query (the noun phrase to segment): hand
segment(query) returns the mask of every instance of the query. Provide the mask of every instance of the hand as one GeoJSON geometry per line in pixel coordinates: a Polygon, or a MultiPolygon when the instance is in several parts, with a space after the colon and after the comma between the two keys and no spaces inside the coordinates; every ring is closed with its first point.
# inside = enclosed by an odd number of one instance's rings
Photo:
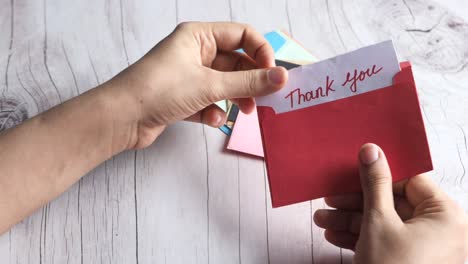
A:
{"type": "Polygon", "coordinates": [[[365,144],[360,151],[360,158],[361,164],[360,171],[363,194],[356,194],[326,198],[325,202],[337,210],[317,210],[314,216],[315,223],[320,227],[325,228],[325,237],[331,243],[340,247],[355,250],[354,263],[464,263],[468,255],[468,226],[467,217],[464,211],[444,193],[425,175],[419,175],[393,185],[389,166],[382,150],[373,144],[365,144]]]}
{"type": "Polygon", "coordinates": [[[168,124],[184,119],[199,122],[218,127],[225,123],[226,115],[214,102],[224,99],[234,99],[242,112],[249,113],[255,108],[253,97],[265,95],[279,90],[287,82],[287,71],[281,67],[275,67],[273,50],[264,37],[248,26],[234,23],[182,23],[166,38],[141,59],[110,81],[110,92],[123,94],[131,108],[126,110],[133,115],[136,124],[131,125],[128,148],[142,148],[150,145],[168,124]],[[234,51],[243,48],[246,54],[234,51]]]}

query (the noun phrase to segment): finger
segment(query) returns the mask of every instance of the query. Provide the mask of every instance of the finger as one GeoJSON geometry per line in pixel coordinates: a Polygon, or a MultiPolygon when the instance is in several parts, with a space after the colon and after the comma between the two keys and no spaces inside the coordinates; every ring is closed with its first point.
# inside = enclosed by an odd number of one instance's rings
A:
{"type": "Polygon", "coordinates": [[[214,88],[217,90],[213,92],[222,99],[226,98],[230,99],[235,98],[241,98],[261,96],[272,93],[282,88],[286,83],[288,76],[286,69],[282,67],[273,67],[275,68],[263,69],[259,69],[246,71],[224,72],[217,72],[218,76],[218,80],[214,88]]]}
{"type": "Polygon", "coordinates": [[[396,182],[393,183],[393,193],[396,195],[405,196],[405,193],[406,185],[408,181],[408,179],[403,179],[403,180],[396,182]]]}
{"type": "Polygon", "coordinates": [[[246,55],[235,51],[231,52],[219,51],[216,56],[212,63],[211,68],[220,71],[227,72],[232,71],[249,70],[257,68],[255,61],[254,61],[246,55]]]}
{"type": "Polygon", "coordinates": [[[247,53],[247,55],[255,61],[258,67],[262,68],[266,68],[275,66],[274,59],[274,52],[271,46],[264,37],[250,26],[245,24],[233,23],[220,22],[216,23],[209,23],[213,37],[215,38],[217,49],[225,51],[232,51],[241,48],[247,53]]]}
{"type": "Polygon", "coordinates": [[[362,193],[354,193],[356,194],[351,194],[341,195],[337,196],[327,197],[324,199],[326,204],[331,207],[339,209],[352,210],[362,210],[363,206],[363,200],[362,193]]]}
{"type": "Polygon", "coordinates": [[[406,185],[405,192],[408,201],[411,206],[416,207],[425,201],[431,199],[437,198],[441,198],[443,194],[439,188],[428,176],[424,174],[420,174],[409,179],[406,185]]]}
{"type": "Polygon", "coordinates": [[[348,232],[354,234],[359,234],[361,226],[362,220],[362,216],[361,212],[338,210],[321,209],[316,211],[313,218],[316,225],[322,228],[335,231],[348,232]]]}
{"type": "Polygon", "coordinates": [[[254,99],[250,97],[246,97],[248,98],[242,98],[234,99],[230,100],[233,101],[239,108],[243,113],[248,114],[252,113],[252,112],[256,106],[254,99]]]}
{"type": "MultiPolygon", "coordinates": [[[[346,210],[362,211],[363,206],[362,193],[357,193],[355,194],[351,194],[338,196],[328,197],[324,199],[326,204],[331,207],[339,209],[346,210]]],[[[400,218],[404,221],[412,217],[414,209],[408,202],[405,196],[396,195],[394,199],[395,209],[400,218]]]]}
{"type": "Polygon", "coordinates": [[[394,205],[392,185],[392,176],[385,156],[382,150],[376,144],[366,144],[361,147],[359,154],[361,166],[360,164],[360,176],[363,193],[364,207],[364,214],[371,212],[377,212],[385,216],[396,216],[394,205]]]}
{"type": "Polygon", "coordinates": [[[342,232],[329,230],[325,230],[324,234],[327,241],[336,246],[342,248],[353,250],[355,249],[359,236],[346,232],[342,232]]]}
{"type": "Polygon", "coordinates": [[[212,104],[200,111],[189,117],[184,120],[188,121],[202,123],[216,128],[222,126],[226,121],[226,113],[216,105],[212,104]]]}
{"type": "Polygon", "coordinates": [[[397,196],[395,198],[395,209],[398,215],[401,219],[403,221],[405,221],[413,217],[414,208],[412,207],[406,198],[407,197],[397,196]]]}
{"type": "MultiPolygon", "coordinates": [[[[245,55],[238,52],[219,52],[212,65],[212,68],[219,71],[233,71],[250,70],[256,68],[255,62],[245,55]]],[[[253,98],[249,97],[245,98],[231,99],[239,108],[242,112],[246,114],[250,114],[254,110],[255,106],[255,102],[253,98]]]]}

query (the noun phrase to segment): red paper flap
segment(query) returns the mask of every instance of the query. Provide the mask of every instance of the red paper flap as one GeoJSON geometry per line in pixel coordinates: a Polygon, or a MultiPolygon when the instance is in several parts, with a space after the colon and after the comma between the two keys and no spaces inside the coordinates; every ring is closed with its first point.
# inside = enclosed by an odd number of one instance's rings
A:
{"type": "Polygon", "coordinates": [[[432,169],[432,163],[410,64],[401,63],[402,70],[394,77],[394,85],[343,99],[277,115],[271,107],[258,107],[258,113],[273,205],[275,207],[332,195],[360,191],[357,154],[361,145],[368,142],[377,143],[385,151],[390,164],[394,181],[398,181],[432,169]]]}

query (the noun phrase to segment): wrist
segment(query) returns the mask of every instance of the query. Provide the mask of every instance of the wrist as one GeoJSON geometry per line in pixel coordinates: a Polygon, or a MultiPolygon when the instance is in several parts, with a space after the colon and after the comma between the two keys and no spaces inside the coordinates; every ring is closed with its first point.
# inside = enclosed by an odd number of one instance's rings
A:
{"type": "Polygon", "coordinates": [[[122,83],[122,80],[117,79],[117,80],[112,79],[95,89],[101,102],[103,107],[102,111],[105,111],[106,119],[105,129],[107,136],[111,138],[111,144],[112,156],[126,150],[134,148],[138,141],[138,128],[141,117],[141,111],[138,105],[138,99],[133,96],[130,91],[132,87],[128,84],[122,83]]]}

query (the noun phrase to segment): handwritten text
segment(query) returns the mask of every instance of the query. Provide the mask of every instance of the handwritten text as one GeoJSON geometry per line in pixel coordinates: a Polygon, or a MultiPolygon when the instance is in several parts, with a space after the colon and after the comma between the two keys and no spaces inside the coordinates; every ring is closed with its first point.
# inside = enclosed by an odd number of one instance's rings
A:
{"type": "Polygon", "coordinates": [[[383,67],[378,68],[380,69],[376,69],[376,65],[373,65],[373,67],[369,68],[364,71],[361,70],[358,75],[358,71],[359,70],[355,69],[353,74],[352,75],[349,71],[347,74],[345,82],[342,84],[343,88],[346,84],[351,83],[350,87],[349,87],[352,92],[356,92],[358,87],[357,86],[357,82],[359,81],[363,81],[367,78],[365,77],[370,77],[380,72],[383,68],[383,67]]]}
{"type": "MultiPolygon", "coordinates": [[[[320,86],[312,90],[306,92],[302,92],[301,88],[297,88],[288,93],[284,98],[290,102],[290,107],[293,108],[304,103],[309,102],[315,100],[320,100],[320,98],[327,97],[332,93],[337,91],[333,87],[334,80],[329,76],[327,74],[324,86],[320,86]]],[[[358,90],[358,84],[375,75],[382,71],[383,67],[378,68],[374,64],[372,67],[362,70],[354,69],[353,71],[347,72],[345,80],[341,85],[342,87],[346,87],[350,89],[355,94],[358,90]]]]}
{"type": "Polygon", "coordinates": [[[299,105],[304,102],[308,102],[315,99],[328,96],[330,92],[335,92],[335,90],[331,87],[334,81],[335,80],[330,80],[329,76],[326,77],[326,81],[325,92],[322,86],[321,86],[315,89],[316,90],[309,91],[303,94],[300,88],[298,88],[290,92],[285,98],[290,98],[291,108],[295,107],[294,106],[294,102],[297,101],[298,106],[299,105]],[[296,95],[296,98],[294,98],[294,95],[296,95]]]}

